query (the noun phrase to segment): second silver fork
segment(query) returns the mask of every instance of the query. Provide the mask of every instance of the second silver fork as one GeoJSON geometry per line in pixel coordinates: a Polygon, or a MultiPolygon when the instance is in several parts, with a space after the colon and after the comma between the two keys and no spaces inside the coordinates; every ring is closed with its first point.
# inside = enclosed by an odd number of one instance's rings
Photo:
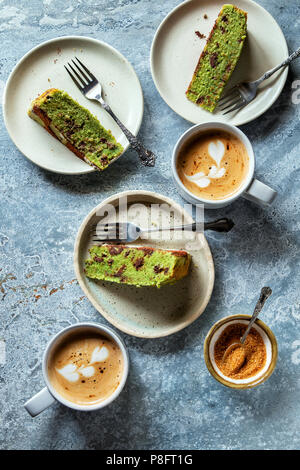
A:
{"type": "Polygon", "coordinates": [[[88,99],[98,101],[102,106],[110,115],[115,121],[125,135],[131,146],[137,153],[143,165],[148,166],[154,166],[156,158],[152,151],[146,149],[137,137],[122,123],[102,96],[102,87],[98,80],[82,62],[76,57],[77,63],[72,59],[72,65],[69,61],[68,66],[64,66],[66,70],[80,91],[88,99]]]}
{"type": "Polygon", "coordinates": [[[225,115],[231,112],[241,109],[251,102],[255,98],[257,94],[257,90],[260,84],[265,80],[269,78],[277,71],[281,68],[286,66],[294,60],[300,56],[300,48],[299,48],[294,52],[286,59],[280,64],[268,71],[261,77],[255,81],[251,82],[244,82],[240,83],[235,86],[230,90],[219,100],[218,107],[219,111],[226,111],[222,113],[225,115]]]}
{"type": "MultiPolygon", "coordinates": [[[[146,233],[169,231],[191,231],[195,232],[198,231],[198,224],[195,223],[177,226],[163,227],[144,229],[130,222],[116,222],[118,223],[98,224],[94,225],[92,229],[93,241],[102,242],[106,241],[109,242],[118,242],[129,243],[135,241],[146,233]]],[[[227,218],[224,218],[209,222],[204,222],[203,227],[204,230],[211,230],[219,232],[228,232],[233,228],[234,224],[232,220],[227,218]]]]}

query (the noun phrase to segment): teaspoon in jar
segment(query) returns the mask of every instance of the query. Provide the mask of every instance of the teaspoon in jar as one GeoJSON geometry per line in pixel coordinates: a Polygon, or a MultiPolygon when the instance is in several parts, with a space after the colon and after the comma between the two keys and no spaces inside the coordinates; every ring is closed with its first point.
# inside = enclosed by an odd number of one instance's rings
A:
{"type": "Polygon", "coordinates": [[[266,301],[272,293],[272,289],[269,287],[263,287],[261,290],[260,296],[255,307],[253,314],[247,327],[243,335],[240,339],[240,342],[235,342],[230,345],[226,350],[223,357],[224,363],[228,357],[232,354],[234,350],[238,348],[237,352],[237,356],[235,359],[235,365],[236,365],[235,369],[239,369],[242,365],[245,360],[246,356],[245,348],[240,348],[239,346],[243,346],[253,324],[257,318],[263,307],[266,301]]]}

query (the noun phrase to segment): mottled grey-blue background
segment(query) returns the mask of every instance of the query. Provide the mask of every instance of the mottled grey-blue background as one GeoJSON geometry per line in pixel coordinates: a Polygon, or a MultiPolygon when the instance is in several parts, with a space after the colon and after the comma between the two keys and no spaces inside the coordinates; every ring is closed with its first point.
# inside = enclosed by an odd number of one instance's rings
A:
{"type": "MultiPolygon", "coordinates": [[[[191,125],[170,110],[160,97],[151,79],[149,63],[149,51],[154,32],[164,17],[180,1],[114,0],[0,0],[0,84],[2,89],[12,68],[29,49],[45,40],[63,35],[85,35],[106,41],[124,54],[134,66],[144,90],[145,110],[140,136],[160,157],[154,169],[143,169],[132,151],[105,172],[105,178],[99,173],[73,177],[53,174],[40,169],[23,157],[10,140],[1,118],[0,142],[1,170],[0,267],[0,359],[4,362],[3,349],[6,345],[6,363],[0,366],[0,447],[7,449],[299,449],[300,378],[299,285],[299,211],[300,105],[292,103],[292,82],[300,76],[300,60],[292,65],[284,91],[268,112],[250,124],[242,127],[253,143],[257,159],[257,176],[277,188],[279,196],[273,208],[263,210],[242,199],[225,210],[206,213],[206,219],[225,214],[235,219],[236,227],[228,236],[210,233],[207,237],[215,260],[216,283],[210,304],[199,320],[178,334],[158,340],[143,340],[122,334],[130,351],[131,369],[126,388],[113,404],[99,412],[87,413],[75,412],[56,404],[34,420],[24,411],[23,402],[43,386],[41,356],[46,344],[53,334],[69,324],[87,320],[106,323],[84,296],[74,277],[72,257],[74,239],[79,225],[87,213],[104,198],[125,189],[155,190],[183,202],[177,194],[171,179],[170,156],[175,140],[191,125]],[[218,384],[206,370],[202,353],[204,339],[212,323],[226,315],[251,312],[262,285],[271,285],[274,293],[261,317],[275,332],[279,345],[279,360],[274,374],[265,384],[251,391],[233,391],[218,384]]],[[[300,5],[298,0],[259,0],[260,4],[271,12],[282,28],[291,51],[300,46],[300,5]]]]}

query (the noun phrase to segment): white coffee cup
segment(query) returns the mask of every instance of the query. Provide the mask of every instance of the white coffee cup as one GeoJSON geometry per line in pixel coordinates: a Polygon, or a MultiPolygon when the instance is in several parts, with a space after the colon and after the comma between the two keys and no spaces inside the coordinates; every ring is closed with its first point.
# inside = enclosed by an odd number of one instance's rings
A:
{"type": "Polygon", "coordinates": [[[255,158],[252,146],[246,135],[238,128],[228,124],[217,122],[209,122],[195,125],[186,131],[178,140],[174,148],[172,158],[172,168],[175,184],[180,194],[184,199],[193,204],[203,204],[206,209],[216,209],[224,207],[230,204],[240,197],[242,197],[263,206],[268,206],[272,204],[277,195],[277,192],[265,184],[254,178],[255,162],[255,158]],[[248,173],[240,188],[232,195],[221,200],[210,200],[199,197],[194,194],[187,189],[182,182],[177,172],[177,160],[184,145],[204,131],[211,131],[214,130],[222,130],[230,133],[234,135],[245,145],[249,158],[249,166],[248,173]]]}
{"type": "Polygon", "coordinates": [[[57,400],[57,401],[66,406],[75,410],[86,411],[98,410],[108,405],[118,397],[122,390],[127,380],[129,365],[129,359],[126,347],[121,339],[113,330],[106,326],[93,323],[79,323],[66,328],[61,331],[51,339],[46,348],[43,357],[42,366],[43,374],[46,385],[43,389],[26,402],[24,406],[31,416],[36,416],[47,408],[57,400]],[[48,372],[48,364],[52,354],[57,345],[73,332],[85,332],[96,331],[97,333],[101,333],[114,340],[119,347],[123,356],[123,374],[121,378],[120,383],[116,390],[106,399],[98,403],[91,405],[80,405],[72,402],[66,399],[59,394],[52,385],[49,379],[48,372]]]}

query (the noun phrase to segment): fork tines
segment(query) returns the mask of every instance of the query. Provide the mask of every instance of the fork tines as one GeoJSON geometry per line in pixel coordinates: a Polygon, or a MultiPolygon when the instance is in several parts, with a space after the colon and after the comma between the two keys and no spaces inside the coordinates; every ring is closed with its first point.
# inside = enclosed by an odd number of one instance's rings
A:
{"type": "Polygon", "coordinates": [[[103,241],[107,240],[112,241],[119,241],[123,239],[124,241],[127,237],[127,232],[125,227],[117,223],[114,223],[110,224],[97,224],[93,225],[92,231],[93,237],[93,241],[103,241]]]}
{"type": "Polygon", "coordinates": [[[225,115],[242,107],[243,107],[246,102],[242,95],[241,94],[237,86],[235,86],[226,93],[219,101],[218,105],[218,109],[221,111],[227,111],[223,113],[225,115]]]}
{"type": "Polygon", "coordinates": [[[81,61],[75,56],[76,62],[72,59],[73,66],[69,61],[68,64],[68,68],[65,64],[64,66],[66,70],[78,88],[82,91],[87,91],[87,87],[93,86],[98,83],[97,79],[81,61]]]}

